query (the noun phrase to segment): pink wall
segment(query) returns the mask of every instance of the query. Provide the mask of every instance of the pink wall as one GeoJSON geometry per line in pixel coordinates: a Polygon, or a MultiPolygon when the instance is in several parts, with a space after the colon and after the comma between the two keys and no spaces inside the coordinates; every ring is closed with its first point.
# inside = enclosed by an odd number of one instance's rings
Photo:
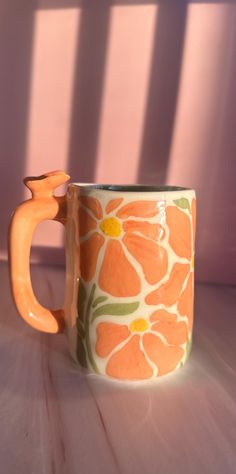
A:
{"type": "MultiPolygon", "coordinates": [[[[235,95],[236,67],[236,3],[218,2],[205,3],[170,0],[163,2],[102,0],[98,2],[59,0],[39,1],[35,10],[28,1],[5,0],[0,3],[0,141],[1,181],[2,257],[6,255],[6,231],[11,211],[27,194],[21,183],[23,176],[40,174],[46,171],[60,168],[70,172],[74,181],[166,183],[193,186],[198,193],[198,242],[197,275],[201,281],[236,283],[236,247],[234,213],[236,206],[235,181],[236,172],[235,95]]],[[[62,262],[62,232],[58,224],[46,223],[39,226],[34,239],[34,258],[43,261],[62,262]]]]}

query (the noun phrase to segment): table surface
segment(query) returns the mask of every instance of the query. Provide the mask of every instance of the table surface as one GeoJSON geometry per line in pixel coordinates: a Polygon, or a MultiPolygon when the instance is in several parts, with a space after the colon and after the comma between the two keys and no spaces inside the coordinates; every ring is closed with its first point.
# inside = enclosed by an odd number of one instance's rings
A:
{"type": "MultiPolygon", "coordinates": [[[[0,389],[0,461],[2,474],[115,474],[120,473],[129,474],[184,474],[235,474],[236,470],[236,336],[236,288],[210,285],[197,285],[195,303],[195,322],[192,354],[188,363],[176,373],[161,378],[154,384],[130,386],[105,382],[97,376],[81,374],[75,367],[68,354],[65,335],[48,335],[34,331],[18,317],[10,297],[7,264],[0,264],[1,297],[1,327],[0,346],[1,366],[0,389]]],[[[32,270],[33,283],[42,302],[54,304],[62,302],[64,282],[64,271],[59,267],[34,266],[32,270]]]]}

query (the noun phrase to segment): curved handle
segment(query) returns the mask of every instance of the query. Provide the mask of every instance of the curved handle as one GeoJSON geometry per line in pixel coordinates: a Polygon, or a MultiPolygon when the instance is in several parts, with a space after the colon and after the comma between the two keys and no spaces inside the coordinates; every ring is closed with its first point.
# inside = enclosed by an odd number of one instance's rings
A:
{"type": "Polygon", "coordinates": [[[64,224],[66,221],[66,196],[55,197],[53,194],[54,189],[69,180],[70,177],[62,171],[54,171],[38,177],[31,177],[25,178],[24,183],[32,191],[32,198],[24,202],[16,208],[11,221],[9,232],[9,250],[10,278],[14,302],[20,314],[26,322],[36,329],[42,331],[52,333],[62,332],[64,325],[64,313],[62,309],[58,310],[51,310],[44,307],[38,302],[34,294],[31,283],[30,270],[30,250],[33,234],[37,224],[44,220],[56,220],[64,224]]]}

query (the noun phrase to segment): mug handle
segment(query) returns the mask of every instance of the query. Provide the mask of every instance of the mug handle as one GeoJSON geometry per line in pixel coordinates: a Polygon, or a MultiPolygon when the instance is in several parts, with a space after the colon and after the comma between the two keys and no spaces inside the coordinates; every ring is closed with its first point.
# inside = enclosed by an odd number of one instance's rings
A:
{"type": "Polygon", "coordinates": [[[13,298],[18,311],[24,320],[30,325],[38,330],[49,333],[55,333],[62,332],[64,327],[64,313],[63,309],[55,310],[47,309],[40,304],[34,294],[32,287],[30,273],[30,250],[33,234],[36,227],[41,221],[48,220],[55,220],[65,224],[66,220],[66,195],[58,197],[53,195],[54,189],[69,180],[70,176],[61,171],[54,171],[38,177],[28,177],[24,179],[24,183],[30,190],[32,194],[32,198],[24,202],[17,207],[12,217],[9,230],[9,249],[10,279],[13,298]]]}

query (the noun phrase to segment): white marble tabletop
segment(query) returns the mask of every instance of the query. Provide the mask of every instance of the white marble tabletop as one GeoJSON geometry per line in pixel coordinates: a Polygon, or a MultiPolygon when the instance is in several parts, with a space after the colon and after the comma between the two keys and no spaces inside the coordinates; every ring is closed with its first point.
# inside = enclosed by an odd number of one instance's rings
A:
{"type": "MultiPolygon", "coordinates": [[[[6,263],[0,266],[1,298],[1,316],[0,355],[1,359],[0,398],[0,474],[144,474],[235,474],[236,468],[236,288],[220,286],[198,285],[196,291],[196,303],[193,348],[189,362],[176,373],[161,378],[154,384],[127,386],[105,382],[97,376],[86,376],[80,373],[68,355],[65,335],[50,335],[39,333],[30,328],[18,317],[10,296],[6,263]]],[[[43,304],[61,304],[63,295],[64,274],[62,269],[55,267],[34,266],[32,271],[34,284],[43,304]]]]}

